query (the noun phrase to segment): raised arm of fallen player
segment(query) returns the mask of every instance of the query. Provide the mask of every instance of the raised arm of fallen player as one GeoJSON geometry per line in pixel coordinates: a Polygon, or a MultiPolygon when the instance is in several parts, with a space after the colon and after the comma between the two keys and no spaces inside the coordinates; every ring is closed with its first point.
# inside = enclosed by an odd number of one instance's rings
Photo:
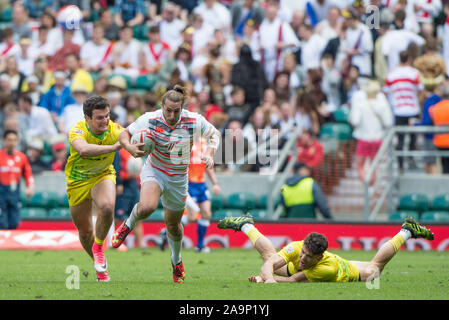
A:
{"type": "Polygon", "coordinates": [[[82,158],[98,156],[101,155],[106,154],[117,151],[121,148],[121,146],[118,142],[112,145],[102,145],[90,144],[85,140],[81,138],[77,139],[72,142],[72,146],[75,150],[82,158]]]}
{"type": "Polygon", "coordinates": [[[144,143],[135,144],[131,144],[130,141],[131,135],[127,127],[126,129],[121,132],[118,138],[120,145],[125,149],[135,158],[137,158],[142,157],[146,155],[145,151],[141,148],[144,146],[144,143]]]}

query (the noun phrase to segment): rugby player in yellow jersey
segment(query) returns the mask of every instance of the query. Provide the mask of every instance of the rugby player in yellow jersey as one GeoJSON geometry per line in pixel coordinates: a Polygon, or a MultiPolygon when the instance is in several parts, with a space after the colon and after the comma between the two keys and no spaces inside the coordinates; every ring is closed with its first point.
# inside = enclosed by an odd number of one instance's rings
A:
{"type": "Polygon", "coordinates": [[[327,251],[328,245],[327,239],[324,235],[314,232],[308,234],[304,240],[292,242],[276,253],[274,246],[269,239],[261,234],[254,225],[254,220],[250,214],[239,217],[231,217],[220,220],[217,228],[224,229],[231,229],[244,232],[248,236],[263,259],[263,263],[259,275],[248,277],[249,281],[254,282],[272,283],[281,282],[341,282],[370,281],[378,277],[386,265],[393,257],[402,245],[410,238],[424,238],[428,240],[434,240],[434,235],[428,229],[420,225],[413,219],[409,217],[405,220],[399,233],[386,243],[382,245],[372,260],[366,262],[346,260],[337,255],[327,251]]]}
{"type": "Polygon", "coordinates": [[[97,275],[97,281],[106,282],[110,280],[107,270],[107,263],[104,253],[103,245],[112,223],[116,196],[116,175],[112,164],[115,152],[122,148],[117,138],[124,129],[110,120],[110,106],[107,100],[99,96],[94,96],[87,99],[83,105],[85,120],[80,121],[69,131],[70,155],[65,168],[65,172],[67,184],[67,192],[72,219],[79,232],[79,239],[84,249],[93,260],[97,275]],[[92,220],[92,208],[97,218],[94,234],[92,220]]]}

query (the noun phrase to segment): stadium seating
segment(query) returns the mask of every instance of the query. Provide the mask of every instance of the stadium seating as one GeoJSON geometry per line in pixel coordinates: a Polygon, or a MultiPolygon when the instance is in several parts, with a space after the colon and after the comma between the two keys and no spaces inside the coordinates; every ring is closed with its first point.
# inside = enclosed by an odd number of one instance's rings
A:
{"type": "Polygon", "coordinates": [[[255,219],[266,219],[267,217],[267,212],[266,210],[256,209],[257,210],[252,210],[249,212],[253,217],[255,219]]]}
{"type": "Polygon", "coordinates": [[[0,15],[0,21],[4,23],[8,23],[12,21],[13,18],[12,13],[12,7],[8,7],[10,8],[4,8],[0,15]]]}
{"type": "Polygon", "coordinates": [[[144,220],[148,220],[152,221],[157,220],[164,220],[164,213],[163,209],[156,209],[156,211],[151,214],[151,216],[144,220]]]}
{"type": "Polygon", "coordinates": [[[334,116],[336,122],[343,123],[348,123],[349,110],[341,108],[333,112],[333,116],[334,116]]]}
{"type": "Polygon", "coordinates": [[[62,207],[68,208],[69,206],[68,198],[66,193],[64,193],[61,197],[60,195],[59,202],[59,206],[62,207]]]}
{"type": "Polygon", "coordinates": [[[50,210],[48,214],[48,215],[51,219],[55,219],[70,220],[71,218],[70,209],[65,207],[58,207],[60,208],[55,208],[50,210]]]}
{"type": "Polygon", "coordinates": [[[254,194],[247,192],[242,192],[238,193],[234,193],[230,195],[229,196],[227,200],[227,208],[237,209],[241,209],[243,210],[248,209],[252,209],[256,208],[257,200],[256,196],[254,194]]]}
{"type": "Polygon", "coordinates": [[[220,194],[216,195],[212,195],[211,200],[211,205],[212,211],[219,210],[219,209],[223,209],[225,204],[225,198],[220,194]]]}
{"type": "Polygon", "coordinates": [[[20,211],[21,218],[46,218],[48,215],[48,213],[46,209],[39,207],[28,207],[26,208],[22,208],[20,211]]]}
{"type": "Polygon", "coordinates": [[[339,141],[348,141],[353,138],[352,137],[352,128],[349,124],[343,123],[326,123],[322,125],[320,132],[320,138],[325,139],[335,139],[339,141]]]}
{"type": "Polygon", "coordinates": [[[449,193],[447,194],[438,195],[433,199],[432,204],[432,210],[437,211],[449,211],[449,193]]]}
{"type": "Polygon", "coordinates": [[[392,221],[403,221],[406,217],[410,216],[415,219],[418,220],[419,218],[419,213],[415,211],[396,211],[398,212],[394,212],[389,215],[389,220],[392,221]]]}
{"type": "Polygon", "coordinates": [[[429,210],[429,202],[427,196],[424,194],[412,193],[414,194],[407,194],[400,197],[398,209],[400,211],[405,210],[409,210],[416,211],[421,213],[425,211],[429,210]]]}
{"type": "Polygon", "coordinates": [[[213,212],[212,217],[212,218],[216,219],[220,219],[228,217],[234,217],[239,216],[243,214],[243,211],[238,209],[223,209],[213,212]]]}
{"type": "Polygon", "coordinates": [[[449,222],[449,212],[443,211],[427,211],[422,213],[420,221],[423,222],[431,222],[429,221],[438,222],[449,222]]]}

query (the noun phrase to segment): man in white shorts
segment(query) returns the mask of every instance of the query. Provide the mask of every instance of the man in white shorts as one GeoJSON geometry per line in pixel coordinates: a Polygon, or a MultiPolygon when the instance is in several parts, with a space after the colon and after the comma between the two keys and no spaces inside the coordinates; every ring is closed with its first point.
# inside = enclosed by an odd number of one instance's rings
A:
{"type": "Polygon", "coordinates": [[[142,149],[144,143],[130,145],[130,137],[140,130],[147,129],[155,143],[155,148],[147,159],[140,176],[141,182],[140,201],[134,207],[130,215],[114,233],[112,241],[113,247],[118,248],[135,226],[136,222],[147,218],[156,210],[160,197],[164,208],[164,218],[167,230],[168,241],[170,248],[174,282],[181,283],[185,281],[185,273],[181,257],[181,250],[183,231],[181,220],[185,207],[185,202],[187,197],[188,175],[188,168],[190,160],[190,150],[196,135],[200,135],[207,140],[207,147],[202,159],[206,164],[206,168],[213,168],[214,164],[213,157],[220,141],[220,135],[217,129],[200,115],[183,109],[186,98],[184,89],[176,85],[173,90],[167,91],[162,98],[162,108],[154,112],[147,112],[130,125],[119,137],[120,144],[134,157],[141,157],[146,154],[142,149]]]}

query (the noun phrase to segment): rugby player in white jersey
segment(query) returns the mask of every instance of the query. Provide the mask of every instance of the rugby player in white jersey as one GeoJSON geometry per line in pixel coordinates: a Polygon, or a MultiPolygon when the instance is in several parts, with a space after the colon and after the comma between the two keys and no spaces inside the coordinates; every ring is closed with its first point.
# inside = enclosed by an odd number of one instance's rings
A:
{"type": "Polygon", "coordinates": [[[214,164],[213,158],[220,141],[220,134],[217,129],[198,113],[190,112],[182,108],[186,100],[185,90],[178,85],[166,92],[162,98],[160,110],[145,113],[120,134],[119,139],[122,146],[134,157],[141,157],[146,154],[142,149],[143,144],[130,144],[130,137],[141,129],[148,129],[155,143],[155,148],[147,159],[140,175],[141,183],[140,200],[134,207],[128,219],[123,222],[113,235],[112,243],[113,247],[118,248],[135,226],[136,222],[147,218],[156,210],[160,198],[164,209],[164,219],[166,226],[169,246],[171,250],[171,258],[173,270],[173,281],[181,284],[186,278],[181,256],[181,249],[183,234],[183,228],[181,224],[181,220],[185,207],[185,201],[187,196],[188,178],[188,168],[194,135],[200,135],[207,140],[207,147],[202,159],[206,164],[206,168],[213,168],[214,164]]]}

